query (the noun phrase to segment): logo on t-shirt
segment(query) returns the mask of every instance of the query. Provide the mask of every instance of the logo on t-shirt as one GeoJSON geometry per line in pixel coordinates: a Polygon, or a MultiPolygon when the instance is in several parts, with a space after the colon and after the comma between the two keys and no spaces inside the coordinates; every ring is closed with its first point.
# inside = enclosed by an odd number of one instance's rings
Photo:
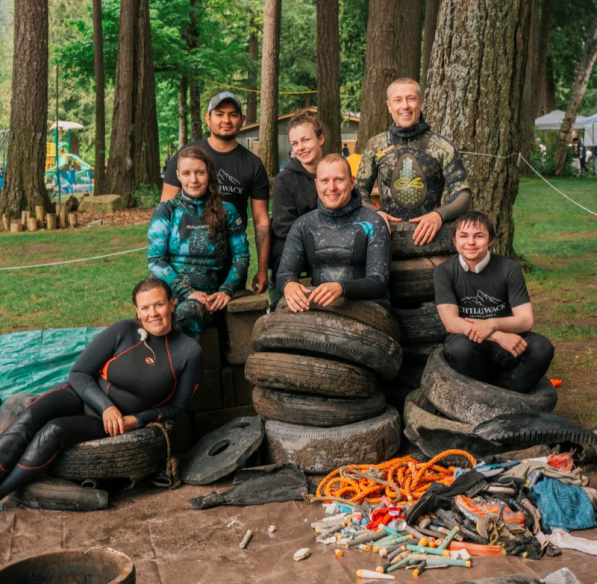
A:
{"type": "Polygon", "coordinates": [[[217,178],[220,185],[227,181],[235,185],[240,185],[240,182],[234,177],[222,169],[221,168],[218,172],[217,178]]]}
{"type": "Polygon", "coordinates": [[[469,296],[462,298],[459,308],[461,313],[468,317],[485,318],[489,318],[503,311],[506,306],[505,302],[489,295],[480,290],[479,289],[475,296],[469,296]]]}

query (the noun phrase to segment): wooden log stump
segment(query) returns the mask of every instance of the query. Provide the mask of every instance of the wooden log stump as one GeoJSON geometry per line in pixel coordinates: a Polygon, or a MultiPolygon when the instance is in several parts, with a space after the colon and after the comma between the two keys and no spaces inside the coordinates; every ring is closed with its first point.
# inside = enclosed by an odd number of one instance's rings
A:
{"type": "Polygon", "coordinates": [[[60,219],[59,223],[61,228],[67,228],[68,226],[67,218],[68,212],[66,205],[62,204],[64,205],[61,206],[59,219],[60,219]]]}
{"type": "Polygon", "coordinates": [[[11,222],[10,229],[11,233],[17,233],[23,230],[24,227],[20,220],[12,220],[11,222]]]}
{"type": "Polygon", "coordinates": [[[33,232],[37,231],[38,229],[38,221],[36,217],[29,217],[27,220],[27,227],[28,231],[33,232]]]}
{"type": "Polygon", "coordinates": [[[68,216],[68,224],[70,228],[75,228],[77,224],[77,214],[75,213],[69,213],[68,216]]]}
{"type": "Polygon", "coordinates": [[[45,215],[45,210],[44,206],[35,206],[35,208],[36,218],[38,223],[38,227],[43,229],[44,225],[45,215]]]}
{"type": "Polygon", "coordinates": [[[55,230],[57,227],[57,221],[56,214],[54,213],[48,213],[46,216],[47,225],[47,229],[50,230],[55,230]]]}
{"type": "Polygon", "coordinates": [[[21,218],[20,220],[23,225],[26,225],[27,219],[27,212],[26,210],[22,210],[21,213],[21,218]]]}
{"type": "Polygon", "coordinates": [[[3,214],[2,216],[2,220],[3,226],[5,231],[8,232],[10,231],[10,216],[7,214],[3,214]]]}

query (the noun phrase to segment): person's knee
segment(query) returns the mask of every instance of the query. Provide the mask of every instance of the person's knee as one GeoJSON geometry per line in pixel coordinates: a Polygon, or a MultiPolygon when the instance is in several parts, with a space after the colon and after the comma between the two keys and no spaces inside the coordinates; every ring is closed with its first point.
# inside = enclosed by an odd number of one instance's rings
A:
{"type": "Polygon", "coordinates": [[[63,446],[63,428],[59,421],[50,421],[40,430],[36,434],[25,450],[22,459],[26,464],[23,466],[32,467],[38,467],[47,464],[63,446]]]}
{"type": "Polygon", "coordinates": [[[532,338],[527,340],[531,355],[533,359],[539,361],[544,364],[547,369],[553,359],[555,352],[555,348],[549,339],[539,334],[534,334],[532,338]]]}
{"type": "Polygon", "coordinates": [[[478,348],[474,342],[464,335],[457,334],[459,335],[451,335],[446,341],[444,347],[444,352],[447,360],[454,369],[459,370],[466,367],[469,362],[475,355],[478,348]]]}

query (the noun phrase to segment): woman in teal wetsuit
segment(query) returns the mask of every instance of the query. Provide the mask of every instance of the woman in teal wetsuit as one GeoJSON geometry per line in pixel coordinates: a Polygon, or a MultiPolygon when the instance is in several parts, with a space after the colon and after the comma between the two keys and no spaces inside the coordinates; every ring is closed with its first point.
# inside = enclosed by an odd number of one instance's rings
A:
{"type": "Polygon", "coordinates": [[[179,328],[186,334],[198,340],[201,332],[210,323],[213,313],[225,308],[233,295],[245,280],[250,258],[247,239],[241,218],[233,205],[223,200],[218,188],[215,167],[208,154],[198,146],[188,146],[178,154],[177,176],[182,186],[181,192],[173,199],[162,203],[156,208],[149,226],[148,237],[149,244],[148,255],[149,268],[155,276],[167,282],[173,289],[177,303],[175,314],[179,328]]]}

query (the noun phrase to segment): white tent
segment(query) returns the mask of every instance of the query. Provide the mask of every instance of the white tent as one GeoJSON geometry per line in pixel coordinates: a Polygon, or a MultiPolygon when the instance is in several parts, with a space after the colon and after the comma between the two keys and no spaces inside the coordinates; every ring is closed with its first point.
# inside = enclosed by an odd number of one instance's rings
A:
{"type": "Polygon", "coordinates": [[[584,133],[584,142],[585,146],[591,146],[589,147],[597,146],[597,113],[591,116],[586,118],[583,123],[584,133]]]}
{"type": "MultiPolygon", "coordinates": [[[[561,110],[555,110],[540,117],[535,120],[535,128],[542,131],[547,130],[559,130],[565,115],[565,112],[561,110]]],[[[574,130],[583,130],[583,123],[585,120],[585,116],[578,115],[572,128],[574,130]]]]}
{"type": "MultiPolygon", "coordinates": [[[[64,130],[70,130],[83,129],[84,126],[77,122],[59,120],[58,125],[59,129],[64,130]]],[[[56,127],[56,123],[54,122],[49,129],[53,131],[56,127]]]]}

